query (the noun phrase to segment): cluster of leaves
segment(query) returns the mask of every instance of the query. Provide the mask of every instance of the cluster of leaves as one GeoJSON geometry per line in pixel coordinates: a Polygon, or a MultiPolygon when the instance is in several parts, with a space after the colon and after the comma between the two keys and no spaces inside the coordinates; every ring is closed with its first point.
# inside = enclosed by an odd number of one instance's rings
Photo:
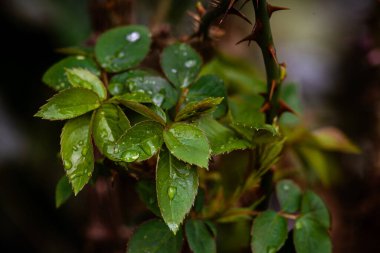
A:
{"type": "MultiPolygon", "coordinates": [[[[277,196],[282,207],[281,211],[253,212],[260,199],[248,208],[237,207],[239,198],[256,186],[262,176],[278,162],[286,141],[277,123],[270,125],[265,123],[265,114],[260,110],[265,100],[259,93],[265,91],[265,85],[250,74],[251,70],[244,71],[244,64],[239,61],[238,66],[230,61],[216,60],[202,68],[202,59],[194,49],[183,43],[175,43],[165,48],[160,57],[161,69],[165,77],[153,70],[139,67],[150,51],[151,41],[148,29],[142,26],[129,26],[115,28],[106,32],[99,37],[94,49],[73,48],[65,51],[74,54],[53,65],[45,74],[42,81],[59,92],[40,108],[36,116],[49,120],[68,120],[63,127],[61,137],[61,156],[66,174],[58,183],[56,193],[56,204],[60,207],[73,193],[77,195],[94,176],[95,162],[100,163],[109,160],[129,172],[149,159],[156,164],[155,181],[140,180],[137,185],[137,191],[144,204],[159,218],[142,224],[135,232],[128,245],[128,252],[179,252],[182,247],[184,235],[192,252],[216,252],[216,227],[214,222],[234,222],[248,215],[248,220],[257,215],[252,228],[251,247],[254,252],[277,252],[285,242],[288,232],[286,217],[296,217],[294,232],[294,243],[298,253],[331,252],[331,245],[327,230],[330,225],[328,213],[322,201],[311,191],[303,192],[290,180],[280,181],[277,185],[277,196]],[[207,172],[212,157],[216,158],[212,164],[222,181],[216,188],[205,192],[210,182],[215,183],[213,171],[207,172]],[[194,214],[183,222],[193,206],[194,214]],[[209,201],[208,206],[203,205],[207,196],[209,201]],[[255,162],[250,161],[254,153],[255,162]],[[228,162],[231,157],[234,164],[228,162]]],[[[321,134],[319,139],[314,134],[313,139],[322,145],[327,143],[321,134]]],[[[294,136],[293,143],[300,141],[294,136]]]]}

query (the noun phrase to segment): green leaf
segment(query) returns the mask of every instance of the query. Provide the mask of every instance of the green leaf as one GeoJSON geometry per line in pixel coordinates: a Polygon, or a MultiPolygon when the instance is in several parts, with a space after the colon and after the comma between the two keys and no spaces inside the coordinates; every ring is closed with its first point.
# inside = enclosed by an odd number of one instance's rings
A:
{"type": "Polygon", "coordinates": [[[140,103],[133,101],[132,101],[121,99],[123,97],[118,97],[117,100],[119,100],[123,105],[136,112],[163,125],[167,124],[166,123],[166,114],[158,107],[154,105],[153,105],[149,107],[140,103]]]}
{"type": "Polygon", "coordinates": [[[93,110],[99,107],[100,105],[99,97],[93,92],[87,89],[81,88],[71,88],[62,91],[49,99],[47,104],[43,105],[40,109],[34,116],[39,117],[50,120],[62,120],[67,119],[74,118],[81,115],[93,110]]]}
{"type": "Polygon", "coordinates": [[[349,153],[357,154],[360,153],[360,149],[349,140],[345,134],[338,129],[333,127],[326,127],[314,131],[313,130],[312,135],[314,139],[318,146],[325,150],[331,151],[335,151],[349,153]]]}
{"type": "Polygon", "coordinates": [[[330,226],[330,216],[328,210],[323,201],[318,195],[313,192],[309,190],[304,193],[302,200],[301,209],[301,213],[304,216],[314,220],[319,223],[325,228],[328,229],[330,226]]]}
{"type": "Polygon", "coordinates": [[[60,90],[65,89],[71,86],[69,82],[65,73],[65,69],[72,68],[82,68],[86,69],[90,71],[97,76],[100,76],[100,72],[97,66],[95,61],[90,58],[83,56],[72,56],[65,58],[52,66],[47,70],[43,76],[42,81],[46,84],[52,88],[56,90],[60,90]]]}
{"type": "Polygon", "coordinates": [[[172,45],[165,48],[162,54],[161,59],[161,65],[164,72],[166,76],[176,87],[181,88],[187,87],[194,82],[200,70],[202,62],[201,58],[197,52],[188,45],[183,43],[177,43],[172,45]]]}
{"type": "Polygon", "coordinates": [[[162,135],[163,129],[161,125],[156,122],[152,121],[145,121],[138,123],[129,129],[124,133],[116,143],[115,147],[107,152],[115,159],[122,161],[127,162],[141,161],[146,160],[153,156],[159,149],[163,143],[163,139],[162,135]]]}
{"type": "Polygon", "coordinates": [[[109,30],[100,36],[97,41],[95,48],[95,54],[97,59],[101,66],[109,72],[118,72],[137,66],[145,57],[149,53],[151,41],[149,30],[144,26],[132,25],[134,26],[119,27],[109,30]]]}
{"type": "Polygon", "coordinates": [[[274,211],[265,211],[257,216],[253,223],[252,230],[251,248],[253,252],[258,253],[274,253],[278,251],[282,246],[285,242],[287,237],[287,223],[286,219],[280,216],[274,211]]]}
{"type": "Polygon", "coordinates": [[[111,100],[112,101],[118,101],[122,103],[125,101],[125,102],[129,102],[148,103],[152,103],[152,99],[148,94],[144,92],[139,91],[137,92],[129,93],[125,93],[121,95],[114,96],[111,100]]]}
{"type": "Polygon", "coordinates": [[[138,181],[136,186],[136,190],[141,200],[142,200],[149,210],[159,217],[161,217],[160,208],[159,210],[157,199],[156,189],[156,185],[154,181],[145,180],[142,180],[138,181]]]}
{"type": "Polygon", "coordinates": [[[215,240],[211,234],[207,226],[203,221],[199,220],[195,220],[191,219],[186,222],[185,227],[186,234],[187,240],[189,244],[190,249],[195,253],[216,253],[216,245],[215,240]]]}
{"type": "Polygon", "coordinates": [[[218,105],[222,102],[223,98],[206,98],[202,100],[197,102],[190,102],[185,105],[177,114],[175,118],[175,121],[182,121],[190,119],[194,117],[198,117],[204,114],[206,114],[210,112],[215,110],[217,105],[218,105]]]}
{"type": "Polygon", "coordinates": [[[95,114],[93,122],[93,137],[94,141],[100,152],[112,160],[113,154],[108,153],[115,148],[115,144],[118,139],[131,127],[128,119],[120,107],[116,105],[112,104],[104,104],[99,108],[98,108],[95,114]]]}
{"type": "Polygon", "coordinates": [[[284,179],[286,180],[284,180],[279,181],[276,185],[276,189],[277,197],[280,203],[282,211],[289,213],[293,213],[298,211],[300,207],[301,204],[302,192],[299,186],[294,183],[293,181],[284,179]]]}
{"type": "Polygon", "coordinates": [[[121,95],[123,94],[131,91],[128,86],[130,86],[128,84],[129,80],[134,78],[137,77],[144,77],[145,75],[149,75],[149,73],[145,71],[137,69],[136,70],[132,70],[118,74],[114,75],[111,79],[109,83],[108,89],[110,93],[114,96],[121,95]]]}
{"type": "Polygon", "coordinates": [[[198,122],[198,126],[206,135],[209,141],[212,152],[213,155],[217,155],[230,152],[234,150],[241,150],[246,149],[250,147],[250,143],[245,140],[239,139],[237,135],[230,129],[226,127],[211,117],[202,117],[198,122]]]}
{"type": "Polygon", "coordinates": [[[223,101],[218,105],[214,113],[214,117],[219,118],[225,115],[227,111],[228,107],[227,96],[227,92],[223,80],[218,77],[214,75],[206,75],[199,78],[190,88],[186,98],[186,102],[197,102],[209,97],[224,97],[223,101]]]}
{"type": "Polygon", "coordinates": [[[263,172],[267,170],[277,162],[283,149],[285,141],[285,139],[282,139],[259,147],[260,167],[259,171],[263,172]]]}
{"type": "Polygon", "coordinates": [[[188,163],[196,165],[203,168],[208,168],[208,161],[210,157],[210,152],[211,152],[207,138],[203,132],[196,126],[184,123],[175,123],[164,131],[164,140],[168,148],[173,155],[179,159],[188,163]]]}
{"type": "Polygon", "coordinates": [[[58,208],[63,204],[70,198],[73,193],[71,186],[67,177],[63,175],[57,184],[55,191],[55,194],[56,208],[58,208]]]}
{"type": "Polygon", "coordinates": [[[183,240],[182,232],[180,231],[175,235],[170,231],[163,221],[155,219],[147,222],[138,227],[128,243],[127,253],[140,253],[144,252],[165,253],[178,253],[181,251],[183,240]]]}
{"type": "Polygon", "coordinates": [[[107,97],[107,92],[101,80],[94,74],[90,71],[86,69],[82,68],[73,68],[69,69],[66,69],[66,75],[69,81],[73,88],[74,87],[85,88],[93,91],[98,94],[101,100],[105,100],[107,97]]]}
{"type": "Polygon", "coordinates": [[[264,98],[260,96],[242,96],[240,97],[235,97],[229,98],[229,104],[231,119],[234,125],[252,128],[257,128],[262,127],[265,123],[265,114],[259,111],[264,101],[264,98]]]}
{"type": "Polygon", "coordinates": [[[77,195],[88,182],[91,177],[94,167],[94,160],[93,149],[91,139],[90,122],[91,124],[91,115],[87,114],[80,117],[67,121],[62,130],[61,139],[61,155],[66,173],[71,184],[75,195],[77,195]]]}
{"type": "Polygon", "coordinates": [[[315,220],[305,216],[301,216],[296,220],[294,232],[294,237],[293,239],[296,250],[297,253],[332,253],[332,245],[331,240],[327,231],[327,230],[316,221],[315,220]]]}
{"type": "Polygon", "coordinates": [[[180,225],[188,212],[189,212],[197,194],[198,184],[198,176],[196,167],[187,164],[177,159],[168,152],[164,147],[160,152],[157,165],[156,178],[156,187],[158,203],[163,219],[170,229],[175,233],[178,231],[180,225]]]}

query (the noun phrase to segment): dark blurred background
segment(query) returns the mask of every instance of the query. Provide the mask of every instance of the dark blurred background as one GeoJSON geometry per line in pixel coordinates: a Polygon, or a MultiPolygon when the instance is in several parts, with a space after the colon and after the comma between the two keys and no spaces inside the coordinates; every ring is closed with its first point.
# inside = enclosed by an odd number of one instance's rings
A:
{"type": "MultiPolygon", "coordinates": [[[[1,53],[0,82],[0,252],[108,252],[95,250],[93,242],[101,231],[89,214],[95,212],[94,205],[89,205],[88,191],[84,191],[59,209],[55,208],[54,192],[56,183],[63,174],[63,169],[58,158],[61,122],[49,122],[33,118],[33,114],[54,92],[42,84],[41,79],[45,69],[63,57],[54,51],[58,48],[81,44],[92,35],[93,30],[102,30],[108,12],[92,8],[94,3],[102,5],[111,0],[7,0],[0,2],[1,53]]],[[[328,188],[317,186],[332,211],[334,252],[380,252],[378,240],[380,236],[380,96],[380,1],[374,0],[322,0],[316,1],[272,0],[274,4],[290,7],[290,11],[279,13],[274,16],[272,23],[280,61],[286,61],[288,68],[288,80],[299,84],[304,104],[306,124],[311,128],[328,125],[338,126],[363,150],[362,155],[337,155],[342,172],[342,180],[328,188]]],[[[227,18],[227,36],[218,43],[221,50],[252,61],[262,73],[261,56],[255,47],[235,46],[235,42],[251,28],[235,18],[227,18]]],[[[191,32],[190,18],[184,14],[186,9],[193,9],[195,1],[187,0],[162,0],[168,3],[169,15],[166,21],[175,25],[172,29],[177,36],[191,32]]],[[[135,1],[133,19],[137,22],[149,25],[160,1],[135,1]]],[[[125,244],[119,241],[110,252],[124,252],[125,244]]],[[[128,235],[128,230],[119,233],[128,235]]]]}

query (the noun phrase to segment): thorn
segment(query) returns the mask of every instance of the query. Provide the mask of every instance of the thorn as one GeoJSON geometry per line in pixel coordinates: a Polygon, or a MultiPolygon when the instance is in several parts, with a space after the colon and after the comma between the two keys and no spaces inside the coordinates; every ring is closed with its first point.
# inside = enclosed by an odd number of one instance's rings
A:
{"type": "Polygon", "coordinates": [[[231,8],[228,12],[228,14],[235,15],[241,18],[247,22],[252,25],[252,22],[241,12],[235,8],[231,8]]]}
{"type": "Polygon", "coordinates": [[[276,6],[270,5],[268,2],[267,7],[268,13],[270,18],[274,12],[284,10],[289,10],[289,8],[285,7],[276,6]]]}
{"type": "Polygon", "coordinates": [[[271,83],[270,91],[268,100],[271,101],[275,90],[277,86],[276,81],[274,80],[272,80],[271,83]]]}
{"type": "Polygon", "coordinates": [[[223,15],[223,16],[219,22],[220,25],[224,20],[226,17],[228,13],[229,15],[230,10],[232,9],[234,4],[238,1],[240,0],[230,0],[230,1],[226,10],[224,14],[223,15]]]}
{"type": "Polygon", "coordinates": [[[197,14],[193,12],[189,11],[187,11],[187,14],[195,21],[199,23],[201,21],[201,17],[197,14]]]}
{"type": "Polygon", "coordinates": [[[284,114],[282,113],[288,112],[292,113],[296,115],[299,115],[287,104],[286,103],[286,102],[282,100],[280,100],[279,103],[280,106],[279,111],[279,115],[284,114]]]}
{"type": "Polygon", "coordinates": [[[235,44],[237,45],[243,42],[248,41],[248,46],[250,45],[251,41],[255,41],[257,42],[259,35],[260,31],[261,33],[262,26],[261,22],[258,20],[256,20],[256,22],[251,33],[247,36],[242,39],[235,44]]]}
{"type": "Polygon", "coordinates": [[[269,102],[265,102],[265,104],[260,108],[260,112],[266,113],[264,112],[268,111],[271,107],[271,106],[269,102]]]}

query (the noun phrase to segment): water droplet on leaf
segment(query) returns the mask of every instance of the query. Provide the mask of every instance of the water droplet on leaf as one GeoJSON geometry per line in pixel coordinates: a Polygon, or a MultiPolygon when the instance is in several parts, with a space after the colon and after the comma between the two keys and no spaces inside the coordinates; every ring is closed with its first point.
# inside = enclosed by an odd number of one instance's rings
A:
{"type": "Polygon", "coordinates": [[[126,151],[123,155],[123,160],[127,162],[131,162],[136,161],[139,157],[140,156],[138,152],[136,151],[126,151]]]}
{"type": "Polygon", "coordinates": [[[72,163],[69,161],[65,160],[63,161],[64,165],[64,168],[68,170],[69,169],[72,167],[72,163]]]}
{"type": "Polygon", "coordinates": [[[134,42],[140,39],[140,34],[137,32],[133,32],[131,33],[126,36],[126,40],[128,40],[130,42],[134,42]]]}
{"type": "Polygon", "coordinates": [[[154,95],[152,99],[153,103],[158,106],[162,106],[161,105],[164,99],[164,96],[162,94],[158,93],[154,95]]]}
{"type": "Polygon", "coordinates": [[[176,187],[171,186],[168,188],[168,192],[167,193],[170,200],[173,200],[176,194],[177,189],[176,188],[176,187]]]}
{"type": "Polygon", "coordinates": [[[196,65],[196,61],[194,60],[189,60],[185,62],[185,67],[190,68],[195,66],[196,65]]]}

